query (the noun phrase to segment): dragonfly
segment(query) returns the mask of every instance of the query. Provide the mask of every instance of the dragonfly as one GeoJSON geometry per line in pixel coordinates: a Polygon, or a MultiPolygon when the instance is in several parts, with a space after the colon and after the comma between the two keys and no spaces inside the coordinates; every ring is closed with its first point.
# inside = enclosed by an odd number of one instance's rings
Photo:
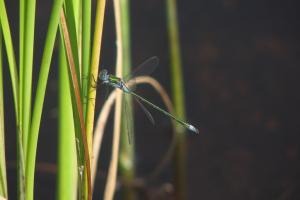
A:
{"type": "Polygon", "coordinates": [[[143,97],[134,92],[134,89],[130,88],[125,84],[128,82],[134,82],[134,79],[139,76],[144,75],[148,75],[152,73],[154,71],[158,64],[158,58],[154,56],[149,58],[137,67],[131,74],[127,76],[123,79],[114,75],[108,73],[108,70],[104,69],[100,71],[98,78],[98,79],[102,84],[115,88],[119,89],[123,91],[123,93],[127,94],[132,95],[139,104],[143,110],[150,121],[154,124],[154,120],[152,116],[149,111],[145,108],[141,102],[142,102],[150,106],[156,110],[160,112],[174,120],[178,123],[185,127],[187,129],[193,132],[198,134],[199,130],[194,126],[182,120],[170,113],[154,104],[143,97]]]}

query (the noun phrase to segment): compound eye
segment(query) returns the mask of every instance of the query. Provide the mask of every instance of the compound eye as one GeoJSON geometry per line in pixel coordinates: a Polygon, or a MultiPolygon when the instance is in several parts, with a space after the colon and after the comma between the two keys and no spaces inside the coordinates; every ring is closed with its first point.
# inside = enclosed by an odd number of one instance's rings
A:
{"type": "Polygon", "coordinates": [[[108,71],[106,69],[102,69],[104,70],[101,70],[99,76],[100,80],[106,80],[107,78],[108,71]]]}

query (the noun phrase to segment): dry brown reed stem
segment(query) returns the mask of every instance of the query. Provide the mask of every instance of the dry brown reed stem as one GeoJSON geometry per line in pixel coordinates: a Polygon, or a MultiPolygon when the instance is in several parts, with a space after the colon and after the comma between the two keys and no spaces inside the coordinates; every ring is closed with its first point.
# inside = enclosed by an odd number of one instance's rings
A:
{"type": "MultiPolygon", "coordinates": [[[[108,175],[106,184],[104,192],[104,200],[112,200],[114,196],[117,177],[117,172],[119,152],[120,140],[121,125],[122,105],[122,91],[117,89],[116,94],[115,112],[114,117],[114,128],[112,148],[112,155],[108,171],[108,175]]],[[[116,64],[116,76],[122,78],[122,72],[123,54],[122,47],[123,41],[122,43],[121,17],[121,13],[120,0],[114,0],[114,12],[115,16],[116,36],[117,53],[116,64]]]]}
{"type": "MultiPolygon", "coordinates": [[[[107,120],[116,97],[116,88],[110,95],[103,106],[99,116],[96,124],[95,131],[93,139],[93,151],[92,174],[92,190],[94,187],[94,182],[96,175],[98,160],[101,148],[102,140],[107,120]]],[[[164,88],[153,78],[149,76],[139,76],[141,77],[136,77],[134,82],[129,81],[126,86],[130,87],[134,86],[134,84],[148,84],[152,86],[158,93],[161,97],[169,112],[173,112],[173,107],[171,101],[164,88]]],[[[171,146],[165,155],[163,160],[161,163],[154,171],[149,177],[152,177],[158,174],[159,172],[165,165],[169,160],[172,154],[174,146],[175,143],[173,142],[175,137],[173,136],[171,146]]]]}
{"type": "Polygon", "coordinates": [[[93,192],[95,178],[96,176],[97,169],[98,159],[100,153],[102,141],[103,136],[107,120],[114,102],[115,102],[116,92],[116,90],[114,90],[109,96],[105,103],[102,107],[101,111],[96,123],[95,132],[93,138],[93,153],[92,158],[93,156],[92,163],[92,174],[91,178],[92,180],[92,190],[93,192]]]}
{"type": "Polygon", "coordinates": [[[114,130],[113,137],[112,150],[112,154],[110,163],[108,171],[108,173],[105,190],[104,193],[104,200],[111,200],[113,199],[116,185],[117,175],[118,160],[119,152],[120,135],[121,129],[121,121],[122,91],[118,90],[116,92],[115,102],[116,101],[115,105],[114,130]]]}

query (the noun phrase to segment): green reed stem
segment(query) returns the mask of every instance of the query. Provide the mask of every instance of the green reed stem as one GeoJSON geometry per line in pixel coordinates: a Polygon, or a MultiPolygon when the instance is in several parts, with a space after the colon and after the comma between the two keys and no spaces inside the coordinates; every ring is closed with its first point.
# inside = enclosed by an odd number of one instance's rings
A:
{"type": "MultiPolygon", "coordinates": [[[[25,22],[25,0],[20,0],[20,6],[19,10],[20,14],[19,19],[20,19],[19,28],[20,28],[19,35],[19,78],[20,82],[18,84],[20,85],[19,89],[18,93],[19,91],[19,111],[20,127],[24,127],[22,126],[23,118],[23,85],[22,87],[24,80],[23,81],[24,75],[24,40],[25,22]]],[[[22,143],[24,144],[26,138],[23,137],[22,139],[22,143]]]]}
{"type": "Polygon", "coordinates": [[[77,168],[75,136],[74,124],[72,106],[71,100],[70,85],[68,73],[67,62],[62,42],[60,40],[59,57],[59,119],[59,124],[58,161],[58,170],[57,199],[62,200],[66,199],[75,200],[77,191],[77,168]]]}
{"type": "Polygon", "coordinates": [[[91,0],[86,0],[82,2],[82,44],[81,48],[82,58],[82,96],[84,100],[83,101],[83,108],[84,118],[86,121],[87,107],[87,103],[88,89],[89,79],[88,79],[90,71],[90,52],[91,22],[91,0]]]}
{"type": "MultiPolygon", "coordinates": [[[[184,90],[184,86],[182,74],[181,55],[180,51],[179,32],[177,14],[176,0],[167,0],[166,3],[167,20],[167,24],[169,39],[169,44],[171,64],[171,76],[172,94],[174,103],[174,107],[176,115],[182,119],[185,119],[185,111],[184,90]]],[[[176,131],[177,143],[175,149],[175,175],[175,187],[176,199],[182,200],[187,198],[186,193],[186,146],[185,129],[181,126],[177,124],[176,127],[176,131]]]]}
{"type": "Polygon", "coordinates": [[[5,5],[4,0],[0,0],[0,20],[2,29],[3,37],[6,48],[6,53],[8,58],[9,68],[11,78],[13,93],[14,104],[15,110],[15,114],[17,126],[17,143],[16,141],[17,147],[17,161],[18,159],[17,168],[18,196],[21,200],[25,198],[25,170],[24,151],[22,145],[23,141],[22,139],[23,135],[22,132],[22,128],[20,118],[20,112],[21,108],[20,101],[18,94],[19,90],[19,83],[16,63],[11,34],[10,28],[9,24],[5,5]]]}
{"type": "Polygon", "coordinates": [[[23,144],[25,159],[26,159],[27,148],[28,142],[28,136],[30,131],[31,115],[31,111],[32,89],[32,81],[33,59],[34,44],[35,22],[35,18],[36,0],[29,0],[25,2],[25,10],[24,17],[25,15],[24,24],[24,28],[23,59],[23,70],[19,70],[23,72],[23,79],[21,84],[20,82],[20,87],[22,87],[22,98],[23,102],[21,102],[22,108],[22,121],[23,144]]]}
{"type": "Polygon", "coordinates": [[[19,120],[18,103],[19,99],[18,94],[18,78],[16,61],[15,56],[11,34],[10,28],[9,24],[5,5],[4,0],[0,0],[0,11],[1,9],[0,16],[0,20],[2,29],[3,37],[6,48],[6,53],[8,58],[9,68],[11,79],[13,92],[14,106],[15,106],[16,120],[18,124],[19,120]]]}
{"type": "Polygon", "coordinates": [[[76,70],[77,80],[79,80],[79,85],[81,85],[80,71],[79,59],[78,44],[78,30],[76,30],[76,19],[75,19],[78,15],[78,13],[75,13],[74,10],[74,4],[73,0],[65,0],[65,4],[64,9],[65,7],[66,18],[69,34],[71,43],[72,53],[74,60],[75,68],[76,70]]]}
{"type": "MultiPolygon", "coordinates": [[[[93,88],[94,82],[93,82],[98,76],[99,65],[100,58],[102,39],[103,28],[104,20],[105,8],[106,4],[106,0],[97,0],[96,12],[95,27],[93,38],[91,57],[91,63],[90,70],[88,78],[88,94],[86,99],[88,100],[86,119],[86,129],[88,144],[89,147],[92,147],[92,141],[94,125],[95,105],[96,91],[94,87],[93,88]]],[[[92,155],[91,152],[92,148],[89,148],[90,155],[92,155]]]]}
{"type": "MultiPolygon", "coordinates": [[[[121,144],[120,149],[119,164],[120,174],[124,183],[124,187],[122,193],[123,199],[136,199],[135,193],[132,187],[128,186],[133,180],[135,176],[135,156],[134,151],[135,147],[134,142],[134,119],[133,112],[132,99],[131,95],[125,95],[123,101],[122,117],[121,128],[121,144]],[[133,135],[130,145],[128,139],[128,134],[125,134],[130,130],[132,137],[133,135]],[[127,106],[126,110],[125,111],[124,106],[127,106]]],[[[121,14],[121,21],[122,47],[122,51],[123,61],[122,65],[123,69],[123,77],[131,73],[131,42],[130,19],[130,0],[120,0],[121,14]]]]}
{"type": "Polygon", "coordinates": [[[4,111],[4,105],[3,86],[3,69],[2,50],[2,34],[1,25],[0,28],[0,196],[4,198],[7,198],[7,181],[6,170],[5,151],[5,130],[4,111]]]}
{"type": "Polygon", "coordinates": [[[32,119],[30,133],[28,140],[28,144],[26,164],[26,200],[33,200],[34,182],[34,177],[35,163],[37,147],[37,143],[40,125],[43,105],[45,96],[45,93],[48,77],[52,56],[57,31],[59,22],[59,15],[62,8],[63,0],[55,0],[52,8],[46,39],[45,45],[42,58],[36,94],[34,103],[32,119]]]}

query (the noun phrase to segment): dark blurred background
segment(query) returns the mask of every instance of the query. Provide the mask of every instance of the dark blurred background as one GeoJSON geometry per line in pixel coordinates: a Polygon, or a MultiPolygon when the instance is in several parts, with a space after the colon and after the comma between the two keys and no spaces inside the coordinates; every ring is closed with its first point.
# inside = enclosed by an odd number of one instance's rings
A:
{"type": "MultiPolygon", "coordinates": [[[[178,11],[182,60],[184,74],[187,116],[187,120],[201,129],[201,134],[197,136],[187,132],[187,141],[188,199],[193,200],[203,199],[208,200],[273,199],[277,200],[300,199],[300,174],[299,149],[300,129],[298,122],[300,110],[298,88],[300,82],[298,78],[300,62],[299,55],[300,41],[299,2],[290,0],[285,1],[275,0],[200,0],[178,1],[178,11]]],[[[165,2],[160,0],[131,0],[132,32],[132,61],[133,67],[155,54],[160,60],[160,65],[153,74],[167,90],[171,96],[168,42],[166,26],[165,2]]],[[[37,167],[35,186],[35,199],[54,199],[56,190],[55,167],[57,156],[57,51],[51,68],[38,146],[37,165],[50,164],[49,170],[41,170],[37,167]]],[[[157,125],[152,126],[140,109],[136,109],[137,174],[141,177],[150,173],[162,158],[170,142],[172,131],[169,119],[152,110],[157,125]]],[[[16,153],[13,107],[9,73],[5,68],[5,93],[9,94],[5,103],[8,117],[6,123],[6,152],[8,164],[9,191],[11,199],[15,199],[16,187],[16,171],[14,162],[16,153]]],[[[113,9],[112,0],[107,2],[101,64],[114,72],[115,59],[115,43],[113,9]]],[[[37,1],[35,67],[35,87],[52,2],[37,1]]],[[[99,169],[105,174],[110,156],[111,140],[111,123],[110,121],[104,140],[99,169]]],[[[6,1],[16,48],[18,43],[18,1],[6,1]]],[[[171,181],[172,167],[170,166],[149,186],[154,190],[171,181]]],[[[137,91],[158,105],[163,106],[162,101],[150,87],[144,86],[137,91]]],[[[102,194],[104,178],[100,175],[97,179],[95,197],[100,198],[102,194]]],[[[103,102],[103,98],[99,97],[97,106],[98,112],[103,102]]]]}

